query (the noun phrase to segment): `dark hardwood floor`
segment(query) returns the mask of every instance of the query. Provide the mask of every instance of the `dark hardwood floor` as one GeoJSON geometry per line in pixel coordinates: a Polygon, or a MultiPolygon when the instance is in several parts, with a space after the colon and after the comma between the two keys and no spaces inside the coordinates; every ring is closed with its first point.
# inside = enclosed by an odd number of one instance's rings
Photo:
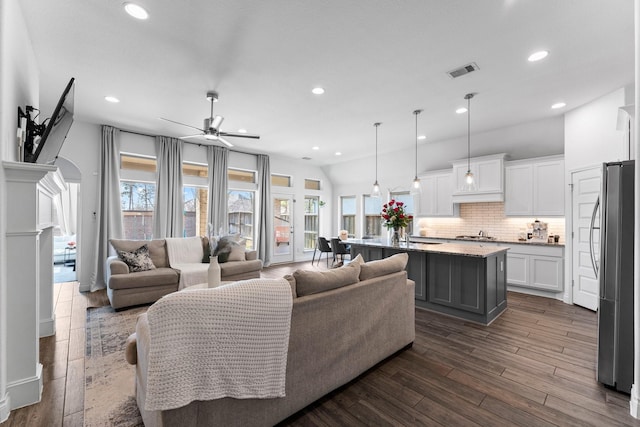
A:
{"type": "MultiPolygon", "coordinates": [[[[597,322],[595,313],[554,300],[509,292],[507,311],[491,325],[487,327],[416,309],[416,339],[413,346],[381,363],[358,378],[311,405],[282,423],[287,426],[425,425],[430,426],[640,426],[640,422],[629,415],[629,396],[605,388],[595,380],[597,322]]],[[[108,304],[105,292],[80,293],[76,282],[55,284],[57,336],[40,339],[40,358],[44,366],[44,389],[41,403],[12,411],[9,419],[0,426],[79,426],[83,425],[85,311],[87,307],[108,304]]],[[[318,268],[306,262],[265,268],[262,277],[281,277],[297,268],[325,270],[324,261],[318,268]]]]}

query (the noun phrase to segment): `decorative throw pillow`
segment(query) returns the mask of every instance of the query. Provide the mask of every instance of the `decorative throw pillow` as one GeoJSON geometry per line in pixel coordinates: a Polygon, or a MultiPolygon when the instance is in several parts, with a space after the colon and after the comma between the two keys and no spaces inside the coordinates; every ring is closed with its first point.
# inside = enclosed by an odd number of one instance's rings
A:
{"type": "Polygon", "coordinates": [[[293,274],[296,285],[296,292],[298,297],[314,294],[327,291],[356,283],[357,283],[360,272],[360,264],[351,263],[345,266],[326,271],[316,271],[296,270],[293,274]]]}
{"type": "Polygon", "coordinates": [[[359,276],[360,281],[362,281],[390,274],[404,270],[408,261],[408,255],[406,252],[395,254],[385,259],[371,261],[361,265],[361,270],[359,276]]]}
{"type": "Polygon", "coordinates": [[[231,250],[228,257],[228,261],[245,261],[246,242],[244,239],[240,242],[233,242],[231,245],[231,250]]]}
{"type": "Polygon", "coordinates": [[[131,252],[127,251],[117,250],[119,258],[125,262],[128,266],[130,272],[135,272],[151,270],[156,268],[151,259],[149,254],[149,250],[146,244],[131,252]]]}
{"type": "MultiPolygon", "coordinates": [[[[218,263],[224,263],[228,261],[234,245],[238,246],[240,239],[239,235],[230,235],[221,237],[218,241],[217,246],[212,256],[218,256],[218,263]]],[[[244,245],[244,239],[243,242],[244,245]]],[[[244,254],[243,257],[244,260],[244,254]]]]}

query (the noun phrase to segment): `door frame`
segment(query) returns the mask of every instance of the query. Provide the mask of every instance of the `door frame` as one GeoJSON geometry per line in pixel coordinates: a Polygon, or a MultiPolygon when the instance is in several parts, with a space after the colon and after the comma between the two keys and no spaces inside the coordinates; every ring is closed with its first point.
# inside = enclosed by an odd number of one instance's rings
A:
{"type": "Polygon", "coordinates": [[[269,213],[274,216],[273,224],[270,232],[272,237],[272,264],[289,263],[294,261],[295,253],[295,233],[294,235],[295,227],[294,228],[295,220],[295,204],[296,202],[295,195],[291,193],[275,193],[271,192],[271,204],[273,207],[273,211],[269,213]],[[286,253],[282,254],[278,254],[278,243],[276,237],[276,232],[275,207],[274,201],[276,198],[289,200],[290,205],[289,210],[289,241],[287,246],[290,250],[286,253]]]}

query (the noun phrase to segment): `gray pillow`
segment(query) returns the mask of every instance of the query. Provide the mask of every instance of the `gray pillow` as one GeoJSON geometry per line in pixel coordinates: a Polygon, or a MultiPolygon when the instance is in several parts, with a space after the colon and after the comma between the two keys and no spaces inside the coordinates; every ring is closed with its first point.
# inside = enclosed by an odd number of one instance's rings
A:
{"type": "Polygon", "coordinates": [[[315,271],[297,270],[292,274],[295,279],[297,296],[300,297],[322,292],[352,284],[357,283],[360,272],[360,265],[356,263],[351,263],[346,266],[326,271],[315,271]]]}
{"type": "Polygon", "coordinates": [[[149,254],[149,250],[146,244],[133,251],[127,251],[119,250],[117,251],[119,258],[127,264],[130,272],[135,272],[151,270],[156,268],[151,259],[149,254]]]}
{"type": "Polygon", "coordinates": [[[372,261],[362,264],[359,277],[361,281],[367,280],[372,278],[386,275],[404,270],[408,261],[408,253],[399,253],[385,259],[372,261]]]}
{"type": "Polygon", "coordinates": [[[212,256],[218,256],[218,263],[224,263],[228,261],[230,253],[231,253],[234,247],[240,247],[239,239],[239,235],[230,235],[222,237],[218,240],[216,248],[212,256]]]}

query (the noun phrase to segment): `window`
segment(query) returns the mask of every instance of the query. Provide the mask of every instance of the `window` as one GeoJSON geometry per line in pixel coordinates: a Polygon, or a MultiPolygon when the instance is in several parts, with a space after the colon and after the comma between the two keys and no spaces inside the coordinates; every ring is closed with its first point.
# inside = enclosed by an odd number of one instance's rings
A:
{"type": "Polygon", "coordinates": [[[320,190],[320,182],[319,180],[305,179],[305,189],[310,190],[320,190]]]}
{"type": "Polygon", "coordinates": [[[271,176],[271,183],[273,186],[290,187],[292,186],[291,179],[291,177],[289,176],[273,174],[271,176]]]}
{"type": "Polygon", "coordinates": [[[305,196],[304,205],[304,250],[314,250],[316,244],[319,232],[319,213],[318,209],[319,203],[319,198],[312,196],[305,196]]]}
{"type": "Polygon", "coordinates": [[[228,221],[230,234],[239,234],[242,238],[246,239],[246,249],[254,249],[254,222],[255,196],[253,191],[235,190],[228,190],[228,221]]]}
{"type": "Polygon", "coordinates": [[[255,171],[236,169],[228,168],[228,181],[237,181],[251,183],[256,183],[256,173],[255,171]]]}
{"type": "MultiPolygon", "coordinates": [[[[389,196],[393,199],[404,203],[405,210],[406,214],[415,215],[414,203],[414,199],[412,195],[408,192],[392,192],[389,196]]],[[[409,235],[413,234],[413,221],[411,221],[407,227],[406,231],[409,235]]]]}
{"type": "Polygon", "coordinates": [[[185,176],[204,177],[208,177],[208,166],[206,165],[193,163],[183,162],[183,175],[185,176]]]}
{"type": "Polygon", "coordinates": [[[151,183],[127,181],[121,181],[120,185],[121,201],[121,205],[123,217],[123,234],[125,239],[131,239],[148,240],[152,238],[153,216],[155,201],[155,184],[151,183]]]}
{"type": "Polygon", "coordinates": [[[189,186],[183,187],[183,200],[184,204],[183,215],[184,231],[183,233],[184,237],[203,236],[206,232],[208,189],[203,187],[189,186]]]}
{"type": "Polygon", "coordinates": [[[156,173],[156,159],[149,157],[143,157],[131,155],[123,154],[121,152],[120,159],[121,165],[121,169],[142,171],[156,173]]]}
{"type": "Polygon", "coordinates": [[[349,236],[355,237],[356,211],[356,196],[343,196],[340,198],[341,218],[341,229],[347,230],[349,236]]]}
{"type": "Polygon", "coordinates": [[[382,217],[381,219],[382,202],[382,198],[374,198],[368,195],[364,195],[364,235],[371,237],[380,237],[382,234],[382,217]]]}

